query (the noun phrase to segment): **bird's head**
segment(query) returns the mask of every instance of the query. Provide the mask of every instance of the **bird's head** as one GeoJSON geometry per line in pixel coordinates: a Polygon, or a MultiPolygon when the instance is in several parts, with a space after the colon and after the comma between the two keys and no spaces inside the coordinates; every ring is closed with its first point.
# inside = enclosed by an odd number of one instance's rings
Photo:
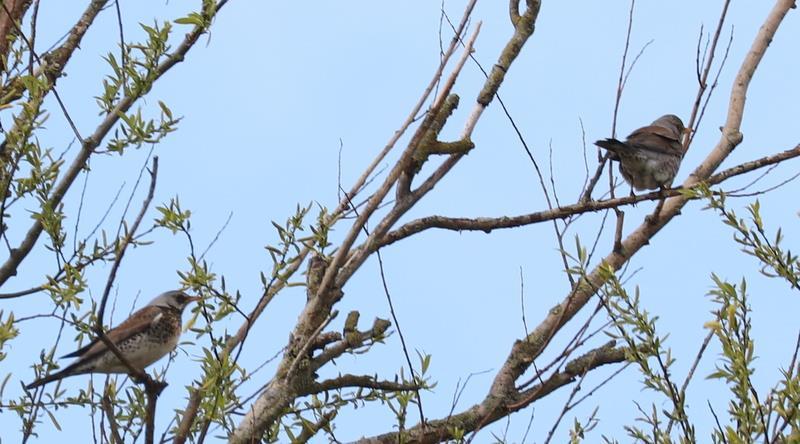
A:
{"type": "Polygon", "coordinates": [[[190,296],[180,290],[176,290],[170,291],[161,294],[155,298],[149,303],[146,305],[160,307],[177,309],[178,311],[182,311],[189,303],[200,300],[202,298],[198,296],[190,296]]]}
{"type": "Polygon", "coordinates": [[[662,116],[653,122],[652,125],[661,127],[675,133],[676,139],[683,135],[685,128],[683,123],[681,119],[675,115],[671,114],[666,115],[662,116]]]}

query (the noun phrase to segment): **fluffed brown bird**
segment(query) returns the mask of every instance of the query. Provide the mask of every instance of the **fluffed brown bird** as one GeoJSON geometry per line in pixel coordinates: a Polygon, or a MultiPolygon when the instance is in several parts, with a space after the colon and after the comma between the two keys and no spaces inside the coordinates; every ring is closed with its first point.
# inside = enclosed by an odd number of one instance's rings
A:
{"type": "Polygon", "coordinates": [[[624,142],[611,138],[595,141],[596,145],[613,153],[612,159],[620,162],[620,172],[625,180],[637,191],[652,189],[663,188],[670,186],[678,171],[685,152],[681,142],[681,137],[685,130],[683,122],[676,115],[668,114],[657,119],[649,125],[638,129],[631,133],[624,142]]]}

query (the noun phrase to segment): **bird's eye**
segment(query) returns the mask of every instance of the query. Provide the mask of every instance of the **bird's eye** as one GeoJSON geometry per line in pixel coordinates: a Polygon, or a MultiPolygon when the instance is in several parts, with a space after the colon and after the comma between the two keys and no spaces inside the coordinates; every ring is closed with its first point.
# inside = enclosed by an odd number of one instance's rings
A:
{"type": "Polygon", "coordinates": [[[186,296],[182,294],[178,294],[176,298],[177,302],[181,304],[185,303],[186,299],[186,296]]]}

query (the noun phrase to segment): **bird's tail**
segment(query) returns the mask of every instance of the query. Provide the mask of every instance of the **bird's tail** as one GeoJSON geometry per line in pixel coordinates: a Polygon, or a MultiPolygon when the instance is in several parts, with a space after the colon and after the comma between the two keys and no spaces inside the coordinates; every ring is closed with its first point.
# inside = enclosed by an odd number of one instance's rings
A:
{"type": "Polygon", "coordinates": [[[63,375],[64,371],[60,371],[52,374],[47,375],[28,384],[25,387],[26,390],[31,390],[46,384],[53,381],[60,379],[63,375]]]}
{"type": "Polygon", "coordinates": [[[87,372],[85,371],[81,371],[77,367],[77,363],[73,363],[62,370],[45,376],[34,381],[26,385],[24,389],[29,390],[34,389],[41,386],[53,381],[61,379],[65,377],[87,372]]]}
{"type": "Polygon", "coordinates": [[[607,150],[612,153],[611,160],[619,160],[619,153],[624,151],[629,147],[622,142],[616,139],[612,138],[608,138],[603,140],[599,140],[595,142],[595,145],[607,150]]]}

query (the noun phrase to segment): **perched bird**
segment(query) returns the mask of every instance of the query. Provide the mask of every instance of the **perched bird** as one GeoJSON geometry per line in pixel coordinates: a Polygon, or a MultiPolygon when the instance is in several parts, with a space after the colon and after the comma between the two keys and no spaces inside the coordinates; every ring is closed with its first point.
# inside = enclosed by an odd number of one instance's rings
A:
{"type": "Polygon", "coordinates": [[[620,161],[620,172],[625,180],[638,191],[650,189],[663,188],[669,186],[677,173],[685,151],[681,142],[681,137],[685,130],[683,122],[676,115],[668,114],[657,119],[649,125],[638,129],[631,133],[624,142],[611,138],[595,141],[596,145],[613,153],[611,159],[620,161]]]}
{"type": "MultiPolygon", "coordinates": [[[[181,291],[168,291],[158,296],[123,322],[106,333],[107,336],[134,367],[142,369],[157,361],[176,347],[182,330],[182,312],[188,304],[201,298],[189,296],[181,291]]],[[[79,358],[62,370],[39,379],[27,385],[25,389],[32,389],[56,380],[75,375],[90,373],[128,373],[128,367],[97,337],[91,343],[72,353],[62,356],[62,358],[73,357],[79,358]]]]}

